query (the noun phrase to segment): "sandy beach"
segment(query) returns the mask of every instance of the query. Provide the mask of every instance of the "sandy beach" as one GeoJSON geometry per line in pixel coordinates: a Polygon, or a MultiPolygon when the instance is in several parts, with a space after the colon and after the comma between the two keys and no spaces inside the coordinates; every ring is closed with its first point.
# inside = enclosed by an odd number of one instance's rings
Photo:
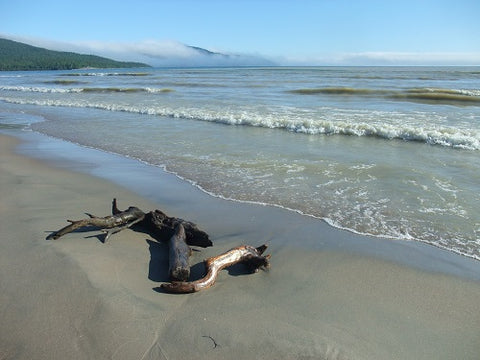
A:
{"type": "Polygon", "coordinates": [[[335,229],[321,221],[278,208],[234,202],[215,198],[163,171],[131,160],[89,149],[78,149],[74,145],[51,141],[51,148],[40,141],[20,144],[20,140],[0,134],[0,224],[1,230],[0,275],[0,359],[348,359],[478,359],[480,351],[480,262],[424,244],[366,237],[335,229]],[[85,211],[100,216],[109,215],[111,199],[118,198],[120,207],[137,206],[145,211],[157,208],[169,214],[193,221],[210,234],[215,246],[192,253],[192,277],[201,276],[203,259],[242,244],[259,245],[268,243],[273,265],[270,270],[247,276],[239,270],[223,270],[214,288],[194,294],[170,295],[155,290],[167,277],[168,262],[167,247],[144,234],[128,230],[115,234],[106,245],[97,231],[75,232],[55,241],[45,241],[47,234],[66,225],[66,219],[82,219],[85,211]],[[56,145],[69,148],[63,154],[56,145]],[[26,155],[36,153],[39,160],[26,155]]]}

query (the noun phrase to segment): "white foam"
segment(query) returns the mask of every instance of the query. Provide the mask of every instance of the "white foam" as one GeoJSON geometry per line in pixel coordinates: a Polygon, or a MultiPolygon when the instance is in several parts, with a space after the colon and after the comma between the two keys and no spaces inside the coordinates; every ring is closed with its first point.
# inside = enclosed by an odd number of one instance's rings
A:
{"type": "Polygon", "coordinates": [[[78,93],[83,91],[83,89],[81,88],[59,88],[41,87],[19,86],[0,86],[0,90],[7,91],[29,92],[40,93],[78,93]]]}
{"type": "MultiPolygon", "coordinates": [[[[183,107],[175,108],[156,106],[145,107],[111,103],[93,102],[87,99],[83,100],[57,99],[28,99],[5,97],[0,97],[1,100],[12,103],[48,106],[82,107],[169,117],[212,122],[238,126],[242,125],[275,129],[283,129],[294,132],[315,135],[321,134],[376,137],[389,140],[394,139],[423,142],[428,144],[470,150],[480,150],[480,131],[459,129],[453,127],[434,125],[429,127],[428,125],[419,126],[405,125],[398,119],[399,124],[377,123],[369,123],[355,119],[349,122],[350,112],[325,114],[326,119],[310,119],[300,118],[294,114],[255,113],[255,111],[225,110],[220,111],[206,108],[191,108],[183,107]],[[343,118],[348,120],[341,120],[337,118],[343,118]]],[[[40,92],[80,92],[81,90],[51,88],[35,88],[40,92]]],[[[358,114],[358,118],[368,120],[372,117],[386,117],[386,114],[376,113],[358,114]]],[[[12,87],[20,91],[21,87],[12,87]]]]}

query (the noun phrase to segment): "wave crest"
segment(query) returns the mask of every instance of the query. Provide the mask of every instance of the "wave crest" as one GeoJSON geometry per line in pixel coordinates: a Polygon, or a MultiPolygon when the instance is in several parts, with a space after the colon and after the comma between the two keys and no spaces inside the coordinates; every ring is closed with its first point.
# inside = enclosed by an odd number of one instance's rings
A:
{"type": "Polygon", "coordinates": [[[83,76],[88,77],[94,77],[113,76],[126,76],[130,77],[145,76],[150,76],[151,74],[152,73],[144,72],[128,72],[124,73],[112,72],[90,72],[86,73],[68,73],[60,74],[60,76],[64,76],[81,77],[83,76]]]}
{"type": "Polygon", "coordinates": [[[480,90],[447,89],[423,88],[417,88],[415,89],[410,89],[403,93],[399,94],[391,95],[394,97],[409,99],[414,100],[438,102],[451,103],[476,103],[480,104],[480,90]]]}
{"type": "Polygon", "coordinates": [[[377,91],[368,89],[364,89],[345,87],[328,87],[324,88],[304,88],[300,89],[290,90],[288,92],[293,94],[308,95],[322,94],[337,95],[369,95],[374,94],[379,92],[377,91]]]}
{"type": "MultiPolygon", "coordinates": [[[[17,86],[0,86],[0,90],[7,91],[29,92],[38,93],[106,93],[134,93],[138,92],[155,93],[165,93],[172,92],[175,90],[168,88],[152,88],[148,87],[144,88],[133,88],[111,87],[83,87],[65,88],[61,88],[39,87],[17,86]]],[[[61,81],[55,84],[63,84],[61,81]]],[[[69,84],[71,82],[68,82],[63,85],[69,84]]]]}
{"type": "Polygon", "coordinates": [[[361,88],[339,87],[327,87],[323,88],[305,88],[290,90],[286,92],[299,95],[319,95],[346,96],[376,96],[390,99],[416,101],[429,103],[452,104],[466,104],[475,105],[480,104],[480,90],[474,89],[454,89],[432,88],[413,88],[399,91],[389,90],[378,90],[361,88]]]}
{"type": "Polygon", "coordinates": [[[464,130],[446,126],[419,127],[404,125],[398,125],[382,123],[372,124],[365,121],[361,122],[347,120],[352,114],[342,114],[345,120],[331,119],[307,119],[292,115],[264,114],[244,111],[226,110],[222,112],[201,108],[140,107],[126,105],[102,103],[93,103],[85,101],[53,100],[41,100],[5,98],[0,98],[0,100],[12,103],[46,106],[56,106],[89,108],[160,116],[218,123],[229,125],[239,125],[277,129],[282,129],[298,133],[313,135],[340,135],[373,137],[390,140],[396,139],[408,141],[414,141],[460,149],[471,150],[480,150],[480,131],[474,130],[464,130]]]}
{"type": "Polygon", "coordinates": [[[80,88],[59,88],[41,87],[19,86],[0,86],[0,90],[3,91],[14,91],[23,92],[46,93],[78,93],[82,91],[84,89],[80,88]]]}

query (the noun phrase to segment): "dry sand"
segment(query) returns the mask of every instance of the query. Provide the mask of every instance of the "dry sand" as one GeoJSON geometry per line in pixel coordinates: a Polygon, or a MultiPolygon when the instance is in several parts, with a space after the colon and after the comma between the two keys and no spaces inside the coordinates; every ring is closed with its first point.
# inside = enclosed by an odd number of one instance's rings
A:
{"type": "MultiPolygon", "coordinates": [[[[57,161],[57,166],[13,153],[16,139],[0,134],[0,359],[349,359],[478,359],[480,352],[480,263],[426,245],[369,238],[334,229],[320,221],[279,209],[215,199],[166,174],[154,177],[122,174],[132,163],[122,160],[99,169],[97,165],[57,161]],[[272,260],[271,271],[245,276],[240,269],[224,270],[213,288],[196,294],[170,295],[154,291],[166,279],[167,265],[166,246],[131,230],[121,231],[103,245],[95,231],[72,233],[56,241],[44,240],[49,233],[66,224],[65,219],[82,219],[84,210],[102,216],[109,214],[112,197],[118,198],[120,207],[134,205],[146,210],[159,208],[170,214],[195,221],[212,236],[214,247],[193,253],[191,264],[240,244],[258,245],[268,242],[272,260]],[[117,170],[116,179],[136,192],[106,180],[64,169],[69,166],[84,167],[91,173],[117,170]],[[156,180],[162,191],[150,201],[141,196],[156,193],[152,187],[156,180]],[[137,190],[133,178],[145,180],[137,190]]],[[[193,265],[193,276],[201,275],[202,265],[193,265]]]]}

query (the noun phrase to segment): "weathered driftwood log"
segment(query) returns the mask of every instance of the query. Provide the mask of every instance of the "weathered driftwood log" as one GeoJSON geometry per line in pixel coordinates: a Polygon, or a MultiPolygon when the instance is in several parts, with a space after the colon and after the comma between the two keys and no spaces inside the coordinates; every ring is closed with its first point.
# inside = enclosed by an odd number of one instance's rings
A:
{"type": "Polygon", "coordinates": [[[267,244],[256,248],[248,245],[244,245],[232,249],[220,255],[206,259],[205,264],[207,272],[203,278],[192,282],[176,281],[162,284],[161,287],[164,291],[172,293],[190,293],[199,291],[211,287],[215,282],[218,274],[220,270],[238,263],[243,263],[247,264],[252,272],[256,272],[261,267],[268,268],[270,264],[269,263],[270,255],[262,256],[267,247],[267,244]]]}
{"type": "Polygon", "coordinates": [[[213,245],[207,233],[199,229],[196,224],[182,219],[168,216],[160,210],[155,210],[146,214],[144,220],[139,224],[153,237],[157,239],[170,239],[175,232],[176,225],[180,223],[183,225],[187,244],[191,246],[209,247],[213,245]]]}
{"type": "Polygon", "coordinates": [[[71,220],[66,220],[72,224],[70,224],[59,230],[54,232],[47,237],[48,240],[52,239],[55,240],[66,234],[81,228],[89,226],[97,227],[102,229],[102,231],[106,232],[105,243],[111,235],[126,228],[130,227],[142,221],[145,217],[145,213],[136,207],[130,207],[124,211],[116,211],[113,215],[104,217],[99,217],[86,213],[90,218],[75,221],[71,220]]]}
{"type": "MultiPolygon", "coordinates": [[[[139,223],[150,235],[158,240],[162,241],[166,239],[170,239],[174,234],[176,230],[175,229],[177,224],[181,223],[185,232],[186,244],[193,246],[208,247],[213,245],[209,238],[208,234],[198,228],[196,224],[183,219],[169,216],[157,209],[148,213],[146,213],[144,219],[139,223]]],[[[112,214],[122,213],[117,206],[116,199],[113,199],[112,206],[112,214]]]]}
{"type": "Polygon", "coordinates": [[[190,274],[189,257],[191,253],[191,249],[185,242],[186,237],[185,232],[183,225],[180,223],[176,226],[174,235],[170,238],[169,245],[169,276],[172,281],[188,281],[190,274]]]}
{"type": "Polygon", "coordinates": [[[212,246],[208,234],[198,228],[196,224],[190,222],[182,219],[168,216],[159,210],[152,211],[148,213],[145,213],[137,207],[131,207],[123,211],[118,209],[116,199],[112,200],[112,216],[98,217],[88,214],[89,218],[76,221],[68,220],[71,224],[49,235],[47,239],[56,239],[68,233],[84,227],[92,226],[99,228],[107,234],[105,241],[113,234],[124,229],[135,225],[135,230],[142,229],[148,233],[154,238],[160,241],[166,241],[174,235],[176,225],[180,223],[183,225],[186,237],[186,243],[190,245],[205,247],[212,246]]]}

